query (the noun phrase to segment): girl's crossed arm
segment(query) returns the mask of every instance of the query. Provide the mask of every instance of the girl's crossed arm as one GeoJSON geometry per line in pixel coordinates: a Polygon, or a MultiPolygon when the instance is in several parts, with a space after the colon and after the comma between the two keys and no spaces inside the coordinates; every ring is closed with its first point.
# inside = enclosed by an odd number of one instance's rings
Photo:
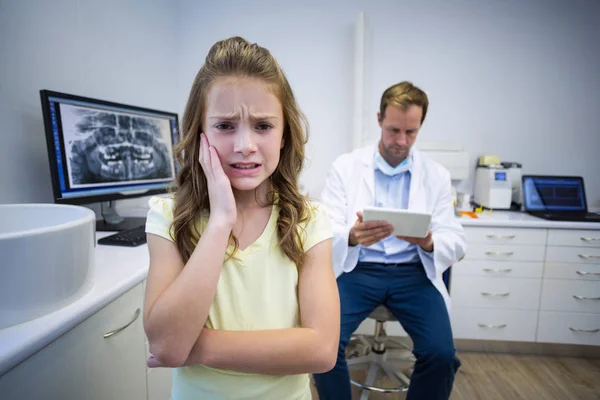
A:
{"type": "Polygon", "coordinates": [[[174,243],[155,235],[148,235],[148,245],[150,253],[150,266],[147,280],[144,310],[144,326],[152,354],[163,366],[174,367],[183,365],[205,324],[214,296],[221,271],[230,231],[229,227],[209,223],[185,267],[181,257],[174,243]]]}
{"type": "Polygon", "coordinates": [[[184,365],[199,364],[242,372],[284,375],[306,373],[319,373],[328,371],[334,366],[337,358],[340,328],[340,304],[338,291],[331,260],[331,239],[327,239],[313,246],[307,253],[306,261],[299,269],[299,304],[301,320],[301,328],[254,331],[229,331],[204,329],[198,339],[184,365]]]}

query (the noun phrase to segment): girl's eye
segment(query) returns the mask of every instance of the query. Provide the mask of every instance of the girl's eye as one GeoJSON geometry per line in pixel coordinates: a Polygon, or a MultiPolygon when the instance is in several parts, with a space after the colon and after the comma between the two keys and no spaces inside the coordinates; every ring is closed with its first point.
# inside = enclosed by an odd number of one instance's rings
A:
{"type": "Polygon", "coordinates": [[[270,124],[264,123],[263,124],[259,124],[257,127],[257,130],[264,131],[266,131],[273,128],[272,127],[270,124]]]}
{"type": "Polygon", "coordinates": [[[233,129],[233,126],[231,124],[227,123],[221,123],[214,126],[219,130],[228,130],[233,129]]]}

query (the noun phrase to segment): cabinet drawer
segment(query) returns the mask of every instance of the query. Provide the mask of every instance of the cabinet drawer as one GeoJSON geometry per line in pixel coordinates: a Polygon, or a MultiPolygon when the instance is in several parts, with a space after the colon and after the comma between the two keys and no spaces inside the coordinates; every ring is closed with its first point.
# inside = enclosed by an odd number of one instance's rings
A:
{"type": "Polygon", "coordinates": [[[467,260],[485,260],[508,261],[522,261],[543,262],[544,260],[545,246],[529,245],[493,245],[475,244],[470,246],[464,259],[467,260]]]}
{"type": "Polygon", "coordinates": [[[575,247],[553,246],[548,246],[546,250],[546,262],[561,263],[581,263],[600,264],[600,248],[586,247],[575,247]]]}
{"type": "Polygon", "coordinates": [[[559,279],[588,280],[600,280],[600,264],[586,264],[586,265],[566,263],[545,263],[544,278],[559,279]]]}
{"type": "Polygon", "coordinates": [[[519,279],[505,278],[475,277],[460,276],[454,278],[451,283],[452,302],[457,307],[501,308],[506,309],[537,310],[539,306],[539,302],[541,287],[541,279],[523,278],[519,279]]]}
{"type": "Polygon", "coordinates": [[[525,245],[529,244],[534,245],[546,245],[547,230],[543,229],[514,228],[478,227],[464,227],[467,243],[478,244],[516,244],[525,245]]]}
{"type": "Polygon", "coordinates": [[[557,246],[577,246],[596,247],[600,247],[600,231],[586,230],[559,230],[553,229],[548,232],[548,245],[557,246]]]}
{"type": "Polygon", "coordinates": [[[539,325],[537,333],[537,341],[540,342],[591,345],[600,345],[600,314],[570,313],[546,311],[541,311],[539,317],[539,325]]]}
{"type": "Polygon", "coordinates": [[[452,267],[452,276],[467,276],[525,278],[542,278],[543,262],[520,262],[506,261],[500,262],[496,261],[472,260],[463,260],[452,267]]]}
{"type": "Polygon", "coordinates": [[[454,338],[463,339],[499,340],[518,341],[535,341],[537,322],[537,311],[507,310],[495,310],[472,308],[461,308],[457,307],[452,310],[451,317],[453,334],[454,338]]]}
{"type": "Polygon", "coordinates": [[[600,282],[594,281],[560,280],[550,279],[543,279],[541,310],[550,311],[566,311],[596,313],[600,313],[600,282]]]}

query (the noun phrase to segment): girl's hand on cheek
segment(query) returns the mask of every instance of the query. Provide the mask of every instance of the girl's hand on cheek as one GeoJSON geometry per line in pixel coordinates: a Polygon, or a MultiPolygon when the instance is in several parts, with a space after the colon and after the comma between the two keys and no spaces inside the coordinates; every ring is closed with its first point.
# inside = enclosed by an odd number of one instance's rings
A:
{"type": "Polygon", "coordinates": [[[206,176],[208,187],[210,206],[210,219],[217,223],[224,223],[230,228],[234,227],[237,217],[237,212],[231,184],[222,167],[216,148],[208,143],[206,135],[202,132],[201,136],[199,162],[206,176]]]}

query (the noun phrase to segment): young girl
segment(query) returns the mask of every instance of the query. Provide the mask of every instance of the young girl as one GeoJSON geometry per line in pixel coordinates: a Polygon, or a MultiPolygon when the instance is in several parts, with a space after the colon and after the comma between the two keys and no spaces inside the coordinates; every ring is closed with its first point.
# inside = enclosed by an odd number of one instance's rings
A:
{"type": "Polygon", "coordinates": [[[326,372],[334,366],[337,355],[340,322],[339,298],[331,262],[331,226],[325,210],[298,193],[298,177],[303,165],[306,125],[284,73],[268,50],[236,37],[217,42],[210,50],[193,84],[183,119],[184,137],[177,151],[181,169],[177,177],[177,191],[169,198],[151,198],[147,226],[150,266],[145,293],[144,324],[152,355],[148,365],[174,367],[172,399],[311,399],[308,373],[326,372]]]}

